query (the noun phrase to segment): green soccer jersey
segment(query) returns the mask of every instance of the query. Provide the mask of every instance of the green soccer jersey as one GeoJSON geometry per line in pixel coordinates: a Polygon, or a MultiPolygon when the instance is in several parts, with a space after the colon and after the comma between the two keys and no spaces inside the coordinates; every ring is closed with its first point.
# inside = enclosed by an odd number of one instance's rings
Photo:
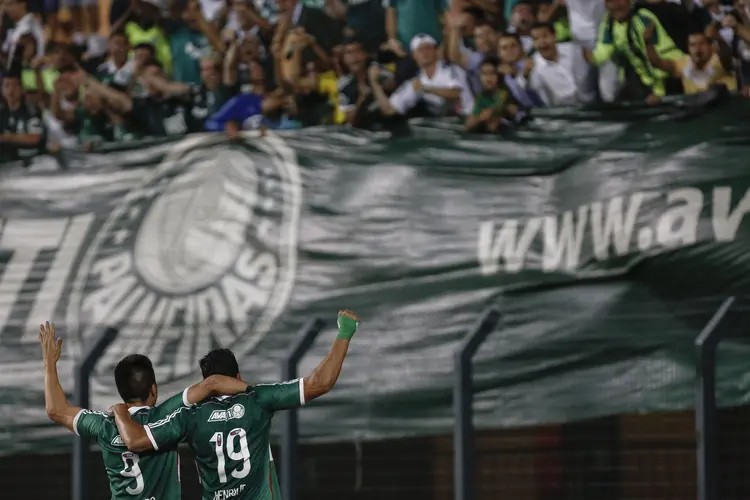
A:
{"type": "Polygon", "coordinates": [[[276,384],[250,386],[247,392],[228,397],[210,399],[190,408],[179,408],[161,420],[151,420],[145,429],[156,449],[175,447],[184,437],[195,455],[203,490],[203,500],[270,500],[274,498],[269,477],[270,452],[269,439],[271,420],[275,412],[304,405],[303,379],[276,384]]]}
{"type": "MultiPolygon", "coordinates": [[[[100,446],[113,500],[179,500],[181,496],[179,477],[179,460],[175,444],[169,448],[158,447],[161,453],[152,452],[140,454],[129,452],[122,441],[113,418],[106,413],[86,410],[81,410],[75,418],[73,426],[76,434],[96,440],[100,446]]],[[[172,397],[156,408],[146,407],[130,407],[131,414],[137,422],[145,424],[150,421],[158,421],[186,406],[186,391],[172,397]]]]}

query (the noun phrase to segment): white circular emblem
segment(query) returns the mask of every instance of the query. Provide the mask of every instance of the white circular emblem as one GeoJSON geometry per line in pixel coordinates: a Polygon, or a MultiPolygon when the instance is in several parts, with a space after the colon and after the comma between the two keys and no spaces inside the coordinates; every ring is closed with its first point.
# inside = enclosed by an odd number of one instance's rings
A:
{"type": "Polygon", "coordinates": [[[214,134],[187,139],[173,146],[156,169],[150,172],[142,185],[121,196],[84,256],[71,292],[68,314],[69,331],[78,333],[78,347],[107,327],[118,328],[119,334],[98,365],[97,389],[111,386],[111,371],[115,363],[125,354],[140,353],[148,355],[154,364],[160,386],[169,391],[181,388],[182,378],[197,372],[197,360],[214,347],[228,347],[239,357],[251,350],[265,335],[286,306],[294,281],[298,224],[301,201],[300,175],[293,152],[273,135],[229,143],[214,134]]]}
{"type": "Polygon", "coordinates": [[[229,411],[232,419],[239,419],[243,417],[245,413],[245,410],[243,406],[239,404],[236,404],[231,407],[229,411]]]}

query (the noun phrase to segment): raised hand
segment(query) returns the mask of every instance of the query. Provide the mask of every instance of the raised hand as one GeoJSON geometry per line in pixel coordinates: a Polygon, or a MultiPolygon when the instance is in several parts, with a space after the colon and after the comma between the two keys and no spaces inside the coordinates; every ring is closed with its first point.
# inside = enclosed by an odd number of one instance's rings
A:
{"type": "Polygon", "coordinates": [[[43,359],[45,363],[56,363],[60,358],[61,353],[62,339],[58,338],[55,338],[55,327],[53,323],[47,322],[44,324],[40,325],[40,332],[39,337],[42,350],[43,359]]]}
{"type": "Polygon", "coordinates": [[[339,333],[337,338],[349,340],[353,337],[356,332],[359,322],[359,317],[353,312],[349,310],[339,310],[338,315],[337,322],[339,333]]]}

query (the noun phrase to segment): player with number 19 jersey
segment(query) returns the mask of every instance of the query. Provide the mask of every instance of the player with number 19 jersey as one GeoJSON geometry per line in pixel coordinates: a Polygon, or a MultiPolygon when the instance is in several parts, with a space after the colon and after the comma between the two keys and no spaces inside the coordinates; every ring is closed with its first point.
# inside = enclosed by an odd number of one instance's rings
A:
{"type": "MultiPolygon", "coordinates": [[[[113,417],[103,412],[80,410],[73,421],[73,429],[78,436],[95,439],[100,446],[113,500],[181,500],[181,488],[179,478],[179,461],[176,442],[171,448],[159,448],[163,453],[152,452],[141,455],[128,451],[120,436],[113,417]]],[[[176,411],[188,408],[187,390],[170,398],[157,407],[130,407],[129,411],[135,421],[144,424],[162,419],[176,411]]]]}
{"type": "Polygon", "coordinates": [[[299,407],[305,403],[303,382],[301,378],[290,382],[249,386],[247,392],[228,397],[212,398],[190,408],[181,407],[162,419],[151,421],[145,428],[155,450],[169,449],[185,438],[195,456],[203,489],[203,500],[227,499],[248,500],[272,500],[272,490],[269,486],[269,465],[270,457],[269,436],[272,417],[276,411],[299,407]]]}

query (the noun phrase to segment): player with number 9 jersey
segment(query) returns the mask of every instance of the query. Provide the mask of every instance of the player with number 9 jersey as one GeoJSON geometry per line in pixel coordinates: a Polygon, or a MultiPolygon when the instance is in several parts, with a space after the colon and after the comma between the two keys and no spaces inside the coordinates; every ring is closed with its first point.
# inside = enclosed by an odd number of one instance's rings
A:
{"type": "Polygon", "coordinates": [[[250,386],[247,392],[228,397],[212,398],[191,408],[179,408],[161,420],[152,420],[145,428],[153,442],[155,450],[172,447],[184,438],[195,455],[203,488],[203,500],[212,500],[219,498],[237,498],[259,500],[273,500],[273,493],[268,481],[270,459],[269,436],[272,418],[275,412],[305,405],[303,378],[289,382],[250,386]]]}
{"type": "MultiPolygon", "coordinates": [[[[81,409],[74,419],[73,429],[77,435],[95,440],[100,446],[113,500],[153,499],[158,500],[179,500],[181,496],[179,476],[179,459],[175,446],[166,453],[150,453],[141,455],[128,451],[119,434],[113,418],[106,413],[81,409]]],[[[163,418],[181,408],[186,408],[183,398],[184,392],[172,397],[157,407],[130,407],[129,411],[135,421],[145,423],[163,418]]]]}

